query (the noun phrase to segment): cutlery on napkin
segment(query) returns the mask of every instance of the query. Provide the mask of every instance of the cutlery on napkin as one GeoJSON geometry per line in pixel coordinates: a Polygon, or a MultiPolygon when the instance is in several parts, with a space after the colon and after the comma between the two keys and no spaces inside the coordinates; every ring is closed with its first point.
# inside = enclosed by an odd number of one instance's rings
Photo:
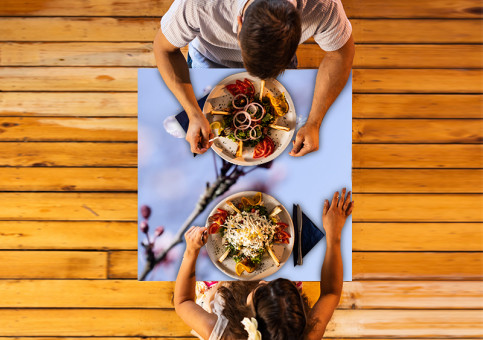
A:
{"type": "Polygon", "coordinates": [[[301,208],[298,204],[293,204],[293,218],[295,234],[295,239],[293,253],[294,262],[294,266],[303,264],[303,258],[325,235],[303,212],[301,208]]]}

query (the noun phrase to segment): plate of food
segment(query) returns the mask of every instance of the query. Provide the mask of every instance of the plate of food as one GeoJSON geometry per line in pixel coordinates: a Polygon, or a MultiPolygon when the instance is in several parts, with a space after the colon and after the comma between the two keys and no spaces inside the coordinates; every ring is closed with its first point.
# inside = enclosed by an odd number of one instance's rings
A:
{"type": "Polygon", "coordinates": [[[208,236],[206,248],[211,261],[223,272],[233,278],[243,280],[259,280],[277,272],[290,256],[294,243],[294,228],[290,214],[277,200],[268,194],[252,191],[245,191],[230,196],[218,204],[211,212],[207,220],[208,236]]]}
{"type": "Polygon", "coordinates": [[[247,166],[258,165],[271,161],[281,154],[290,143],[293,136],[296,123],[296,115],[293,102],[289,94],[283,85],[275,79],[271,79],[264,81],[250,75],[246,72],[241,72],[227,77],[213,88],[204,105],[203,110],[216,137],[212,147],[215,152],[226,161],[239,165],[247,166]]]}

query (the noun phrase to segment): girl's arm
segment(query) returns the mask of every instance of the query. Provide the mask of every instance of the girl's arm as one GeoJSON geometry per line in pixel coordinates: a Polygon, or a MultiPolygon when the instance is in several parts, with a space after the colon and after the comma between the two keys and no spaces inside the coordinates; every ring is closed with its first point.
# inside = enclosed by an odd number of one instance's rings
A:
{"type": "Polygon", "coordinates": [[[195,286],[196,282],[195,271],[196,262],[200,249],[206,242],[206,228],[192,226],[186,233],[185,237],[187,245],[181,265],[178,274],[175,285],[174,298],[174,305],[177,315],[189,326],[205,339],[208,339],[217,321],[217,316],[204,310],[204,309],[195,303],[195,286]]]}
{"type": "Polygon", "coordinates": [[[351,202],[351,195],[350,191],[345,199],[346,191],[345,187],[339,200],[339,192],[335,192],[332,203],[329,207],[329,201],[325,199],[323,211],[323,224],[326,232],[327,248],[321,272],[320,295],[318,300],[310,312],[308,318],[309,331],[306,335],[305,339],[321,339],[330,320],[334,311],[339,303],[343,284],[343,268],[340,244],[341,232],[347,218],[351,213],[355,202],[351,202]]]}

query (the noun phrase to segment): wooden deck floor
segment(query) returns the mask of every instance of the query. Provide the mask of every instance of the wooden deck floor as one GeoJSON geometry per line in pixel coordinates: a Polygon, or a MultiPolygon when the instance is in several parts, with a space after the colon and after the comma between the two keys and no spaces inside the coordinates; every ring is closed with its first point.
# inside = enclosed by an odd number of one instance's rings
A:
{"type": "MultiPolygon", "coordinates": [[[[137,216],[137,146],[136,67],[155,67],[151,42],[170,1],[136,0],[2,0],[0,8],[0,336],[24,339],[99,337],[106,340],[113,338],[190,338],[189,330],[177,317],[171,305],[173,282],[136,282],[137,216]]],[[[353,217],[353,282],[345,284],[343,300],[327,331],[328,338],[477,338],[483,335],[482,249],[483,239],[483,193],[482,46],[482,7],[479,0],[446,1],[392,0],[343,0],[352,23],[357,46],[353,75],[353,188],[357,207],[353,217]]],[[[324,55],[311,40],[299,48],[299,61],[303,68],[316,68],[324,55]]],[[[316,296],[317,284],[305,284],[310,297],[316,296]]]]}

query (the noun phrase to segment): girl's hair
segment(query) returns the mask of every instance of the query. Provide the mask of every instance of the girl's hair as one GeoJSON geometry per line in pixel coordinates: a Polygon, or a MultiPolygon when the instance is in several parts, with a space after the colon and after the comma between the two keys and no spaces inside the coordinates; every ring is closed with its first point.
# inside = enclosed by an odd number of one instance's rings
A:
{"type": "Polygon", "coordinates": [[[223,314],[229,321],[223,337],[225,339],[246,339],[248,335],[241,323],[244,317],[256,317],[258,324],[258,329],[261,333],[264,340],[271,339],[277,340],[292,339],[302,339],[306,325],[306,314],[309,310],[308,303],[306,296],[300,293],[294,283],[286,279],[278,279],[260,286],[258,282],[249,281],[241,282],[232,282],[227,286],[223,286],[218,289],[225,303],[223,314]],[[247,296],[256,288],[257,288],[253,296],[253,305],[256,313],[246,304],[247,296]]]}

